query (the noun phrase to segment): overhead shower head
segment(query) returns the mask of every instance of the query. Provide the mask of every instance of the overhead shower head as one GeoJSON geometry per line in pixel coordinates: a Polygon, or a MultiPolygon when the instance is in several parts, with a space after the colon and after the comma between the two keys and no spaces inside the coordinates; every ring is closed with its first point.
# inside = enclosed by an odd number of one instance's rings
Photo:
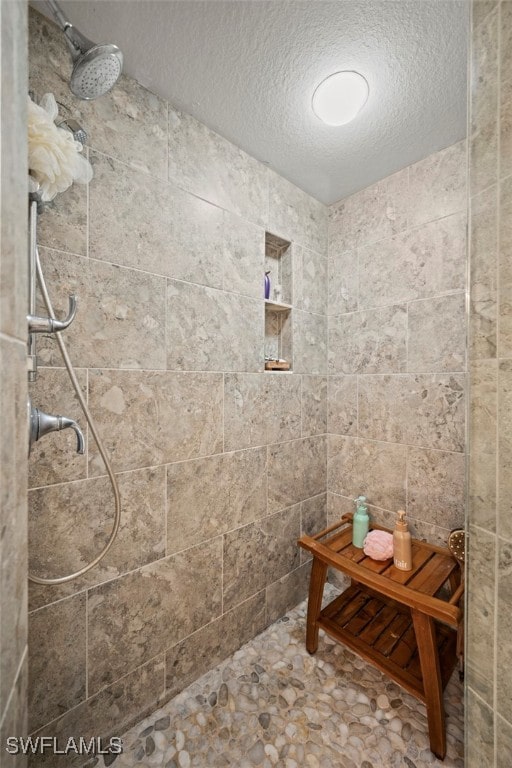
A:
{"type": "Polygon", "coordinates": [[[73,68],[70,80],[70,89],[79,98],[85,100],[91,100],[106,94],[114,86],[122,72],[123,58],[121,50],[115,44],[104,44],[98,45],[88,39],[77,30],[69,21],[55,0],[46,0],[66,37],[73,61],[73,68]]]}

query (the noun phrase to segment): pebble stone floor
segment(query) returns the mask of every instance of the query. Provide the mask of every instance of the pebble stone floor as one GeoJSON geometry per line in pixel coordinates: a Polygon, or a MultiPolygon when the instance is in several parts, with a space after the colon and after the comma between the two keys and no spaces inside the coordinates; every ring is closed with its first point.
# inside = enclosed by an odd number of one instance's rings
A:
{"type": "MultiPolygon", "coordinates": [[[[312,657],[305,650],[305,622],[306,606],[304,602],[129,731],[123,737],[124,752],[111,763],[101,759],[96,768],[112,765],[116,768],[190,768],[251,768],[255,766],[289,768],[420,768],[427,766],[463,767],[463,702],[462,687],[455,672],[445,691],[448,750],[443,763],[430,752],[425,707],[377,670],[321,632],[318,652],[312,657]]],[[[335,590],[328,584],[325,595],[332,599],[335,590]]]]}

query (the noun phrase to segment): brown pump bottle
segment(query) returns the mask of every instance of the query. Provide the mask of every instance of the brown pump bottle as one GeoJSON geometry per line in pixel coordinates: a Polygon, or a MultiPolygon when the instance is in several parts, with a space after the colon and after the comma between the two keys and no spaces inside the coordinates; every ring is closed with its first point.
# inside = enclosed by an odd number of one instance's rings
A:
{"type": "Polygon", "coordinates": [[[397,513],[397,519],[395,529],[393,533],[393,546],[394,566],[403,571],[408,571],[412,570],[412,542],[411,535],[408,528],[405,511],[399,510],[397,513]]]}

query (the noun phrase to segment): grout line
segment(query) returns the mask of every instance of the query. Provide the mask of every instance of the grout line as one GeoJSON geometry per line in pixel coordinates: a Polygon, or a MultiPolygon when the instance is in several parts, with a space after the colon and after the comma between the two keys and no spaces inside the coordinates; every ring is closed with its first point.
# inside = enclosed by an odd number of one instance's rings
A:
{"type": "MultiPolygon", "coordinates": [[[[115,471],[116,476],[155,469],[172,465],[184,464],[196,461],[200,461],[228,454],[240,453],[246,451],[253,451],[286,445],[294,442],[310,440],[317,440],[325,436],[337,438],[342,438],[377,444],[407,447],[424,451],[430,451],[440,454],[463,456],[465,451],[456,451],[411,443],[387,441],[370,438],[357,434],[353,435],[349,434],[332,432],[326,432],[308,436],[292,438],[282,441],[249,446],[192,457],[175,461],[170,461],[159,464],[151,464],[115,471]]],[[[107,474],[102,473],[86,477],[62,481],[45,485],[30,487],[29,492],[37,491],[83,482],[87,480],[93,481],[106,478],[107,474]]]]}

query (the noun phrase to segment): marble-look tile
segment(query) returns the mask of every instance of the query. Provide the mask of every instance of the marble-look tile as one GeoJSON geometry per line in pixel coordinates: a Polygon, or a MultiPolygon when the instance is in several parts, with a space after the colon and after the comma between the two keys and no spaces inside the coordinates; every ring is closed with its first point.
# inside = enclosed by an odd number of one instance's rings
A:
{"type": "Polygon", "coordinates": [[[191,635],[170,649],[166,651],[166,695],[175,695],[203,674],[221,662],[262,631],[265,626],[265,593],[263,590],[191,635]]]}
{"type": "Polygon", "coordinates": [[[467,165],[466,152],[466,141],[463,140],[431,155],[409,167],[409,196],[410,206],[408,212],[408,226],[412,227],[432,221],[466,209],[466,169],[467,165]]]}
{"type": "Polygon", "coordinates": [[[512,177],[502,182],[500,190],[499,225],[499,268],[498,301],[499,305],[498,338],[498,353],[500,357],[512,357],[512,225],[511,221],[512,211],[512,177]]]}
{"type": "Polygon", "coordinates": [[[296,308],[319,314],[326,314],[327,308],[328,262],[325,255],[296,245],[293,252],[294,260],[293,285],[293,304],[296,308]]]}
{"type": "Polygon", "coordinates": [[[293,329],[293,368],[296,373],[327,374],[327,316],[314,314],[302,311],[294,311],[292,319],[293,329]]]}
{"type": "Polygon", "coordinates": [[[496,496],[497,496],[496,471],[497,460],[496,453],[491,454],[479,453],[472,451],[468,458],[469,465],[468,494],[468,518],[477,525],[489,531],[496,530],[497,509],[496,496]]]}
{"type": "Polygon", "coordinates": [[[312,535],[327,527],[327,494],[323,493],[319,495],[301,502],[301,535],[312,535]]]}
{"type": "Polygon", "coordinates": [[[340,253],[358,246],[376,242],[407,229],[408,193],[409,168],[406,168],[335,204],[330,207],[330,238],[329,242],[330,252],[340,253]]]}
{"type": "Polygon", "coordinates": [[[359,248],[360,280],[360,306],[367,307],[388,305],[465,289],[466,271],[466,214],[456,214],[409,231],[374,245],[359,248]]]}
{"type": "MultiPolygon", "coordinates": [[[[46,435],[32,446],[28,466],[28,481],[30,488],[85,478],[87,474],[87,454],[80,455],[76,452],[77,440],[74,430],[69,429],[46,435]]],[[[29,395],[33,406],[47,413],[64,415],[77,421],[83,431],[86,447],[88,438],[88,426],[69,379],[67,371],[62,368],[40,368],[36,382],[29,384],[29,395]]],[[[87,390],[87,372],[76,367],[75,371],[81,390],[85,394],[87,390]]]]}
{"type": "Polygon", "coordinates": [[[407,371],[412,372],[440,372],[465,370],[466,360],[466,332],[465,293],[412,302],[408,305],[407,316],[407,371]]]}
{"type": "Polygon", "coordinates": [[[405,305],[397,305],[374,310],[352,313],[329,318],[328,347],[329,373],[357,374],[362,373],[405,373],[407,361],[407,309],[405,305]]]}
{"type": "Polygon", "coordinates": [[[472,522],[491,531],[495,530],[497,513],[496,502],[497,427],[498,379],[497,360],[477,360],[471,363],[469,371],[469,383],[471,396],[469,415],[469,445],[470,449],[469,468],[469,515],[472,522]]]}
{"type": "Polygon", "coordinates": [[[473,0],[471,7],[472,13],[471,18],[473,31],[488,14],[497,7],[499,0],[473,0]]]}
{"type": "Polygon", "coordinates": [[[475,195],[495,183],[497,176],[498,140],[498,127],[496,118],[492,118],[480,128],[472,133],[470,141],[470,147],[469,180],[471,195],[475,195]]]}
{"type": "Polygon", "coordinates": [[[203,284],[218,288],[222,288],[224,277],[224,240],[223,229],[225,221],[221,210],[208,202],[175,187],[172,193],[172,217],[170,222],[162,215],[163,231],[167,239],[166,255],[165,259],[157,255],[160,263],[165,262],[165,273],[170,277],[203,284]]]}
{"type": "Polygon", "coordinates": [[[498,365],[495,359],[489,360],[478,360],[471,363],[469,368],[471,397],[470,412],[470,434],[471,452],[477,455],[496,453],[496,431],[498,414],[497,409],[498,365]]]}
{"type": "Polygon", "coordinates": [[[472,359],[488,359],[496,356],[497,338],[497,270],[498,248],[497,187],[494,185],[471,199],[470,210],[470,314],[469,351],[472,359]]]}
{"type": "Polygon", "coordinates": [[[512,541],[512,500],[510,491],[512,482],[512,360],[500,360],[498,371],[498,411],[497,415],[498,421],[498,494],[499,504],[498,508],[499,524],[499,533],[512,541]]]}
{"type": "Polygon", "coordinates": [[[483,21],[473,30],[471,71],[472,85],[470,96],[470,126],[469,173],[470,189],[472,196],[485,189],[496,181],[498,166],[498,74],[498,57],[499,15],[497,9],[487,15],[483,21]]]}
{"type": "MultiPolygon", "coordinates": [[[[72,292],[76,295],[78,303],[77,315],[66,334],[65,338],[73,365],[86,367],[165,369],[165,301],[166,279],[94,260],[50,250],[41,249],[41,262],[57,316],[62,318],[68,313],[68,297],[72,292]]],[[[63,366],[62,357],[54,337],[41,334],[38,340],[38,357],[43,365],[63,366]]],[[[38,314],[47,315],[43,305],[39,303],[38,314]]]]}
{"type": "Polygon", "coordinates": [[[407,510],[409,515],[425,522],[451,529],[464,526],[465,494],[465,458],[463,454],[413,448],[409,446],[407,458],[407,510]]]}
{"type": "Polygon", "coordinates": [[[0,713],[4,712],[7,700],[15,683],[19,666],[26,648],[27,636],[27,506],[26,499],[27,477],[27,421],[26,347],[24,343],[0,337],[0,360],[1,382],[0,413],[1,433],[0,452],[0,571],[1,618],[0,627],[0,713]]]}
{"type": "Polygon", "coordinates": [[[139,172],[106,156],[90,152],[95,175],[90,185],[89,217],[89,255],[94,258],[123,265],[174,278],[192,281],[221,288],[223,279],[223,215],[220,209],[183,191],[168,183],[139,172]]]}
{"type": "Polygon", "coordinates": [[[82,702],[86,697],[86,594],[82,593],[29,614],[29,673],[30,681],[28,710],[29,714],[29,733],[33,732],[82,702]]]}
{"type": "Polygon", "coordinates": [[[266,597],[267,607],[266,622],[267,626],[272,624],[280,619],[286,613],[307,597],[309,584],[310,570],[310,565],[307,563],[269,585],[266,589],[266,597]]]}
{"type": "Polygon", "coordinates": [[[29,37],[30,42],[29,73],[30,86],[39,99],[46,92],[53,92],[60,105],[60,115],[64,118],[73,118],[86,128],[89,137],[88,144],[98,150],[132,164],[140,170],[165,178],[167,165],[167,102],[149,91],[130,77],[122,75],[114,88],[100,99],[85,102],[73,96],[68,86],[71,67],[68,47],[60,29],[55,24],[30,8],[30,20],[29,37]]]}
{"type": "MultiPolygon", "coordinates": [[[[49,735],[58,739],[59,745],[65,745],[70,737],[82,736],[88,743],[91,738],[101,737],[103,745],[113,736],[120,738],[130,726],[157,708],[163,702],[165,682],[165,669],[164,656],[160,655],[134,671],[130,672],[74,708],[57,720],[50,723],[41,729],[37,735],[49,735]]],[[[59,756],[47,751],[44,756],[31,756],[29,768],[81,768],[84,764],[84,757],[71,754],[59,756]]]]}
{"type": "Polygon", "coordinates": [[[500,38],[500,75],[501,85],[507,80],[512,79],[512,8],[509,0],[505,0],[501,3],[500,10],[499,24],[500,38]]]}
{"type": "Polygon", "coordinates": [[[494,713],[471,689],[468,689],[467,702],[467,709],[468,713],[466,725],[467,741],[467,759],[466,768],[480,768],[484,766],[492,766],[494,762],[494,713]]]}
{"type": "Polygon", "coordinates": [[[336,315],[356,311],[358,307],[358,265],[357,250],[348,250],[336,251],[335,246],[329,244],[327,299],[329,315],[336,315]]]}
{"type": "Polygon", "coordinates": [[[263,370],[264,360],[263,342],[264,324],[264,312],[263,301],[249,298],[208,287],[168,280],[167,293],[166,337],[167,343],[167,369],[172,370],[254,371],[263,370]]]}
{"type": "Polygon", "coordinates": [[[501,83],[500,96],[500,116],[499,161],[500,177],[504,179],[512,174],[512,79],[501,83]]]}
{"type": "Polygon", "coordinates": [[[465,375],[455,374],[423,374],[363,376],[359,377],[359,432],[361,436],[377,440],[408,444],[451,451],[464,451],[465,375]]]}
{"type": "MultiPolygon", "coordinates": [[[[57,485],[30,492],[29,497],[31,513],[29,526],[30,572],[40,576],[57,577],[79,570],[97,555],[106,542],[112,529],[115,508],[113,494],[109,480],[105,477],[57,485]]],[[[117,478],[121,499],[121,523],[115,542],[101,562],[90,572],[69,583],[51,587],[30,584],[30,609],[35,608],[81,590],[115,578],[164,556],[166,543],[165,467],[157,467],[118,474],[117,478]]]]}
{"type": "Polygon", "coordinates": [[[327,377],[308,375],[302,375],[302,437],[306,437],[326,433],[327,429],[327,377]]]}
{"type": "Polygon", "coordinates": [[[167,555],[181,550],[266,516],[267,512],[267,451],[264,447],[168,465],[167,470],[167,555]]]}
{"type": "MultiPolygon", "coordinates": [[[[507,720],[498,716],[497,721],[497,757],[496,768],[508,768],[508,764],[510,761],[510,756],[512,753],[512,724],[507,720]]],[[[507,718],[509,718],[509,714],[507,712],[507,718]]]]}
{"type": "Polygon", "coordinates": [[[118,679],[122,674],[161,653],[221,614],[222,538],[214,540],[145,566],[137,571],[95,588],[89,592],[88,611],[88,688],[89,694],[118,679]]]}
{"type": "Polygon", "coordinates": [[[232,212],[256,224],[265,226],[268,216],[268,169],[256,160],[194,118],[169,106],[169,179],[182,188],[203,199],[232,212]]]}
{"type": "Polygon", "coordinates": [[[327,422],[328,426],[327,431],[331,433],[350,435],[357,435],[357,412],[358,408],[357,397],[357,376],[328,376],[328,399],[327,422]]]}
{"type": "Polygon", "coordinates": [[[344,515],[353,513],[355,509],[354,499],[343,497],[328,491],[327,496],[327,524],[330,525],[340,520],[344,515]]]}
{"type": "Polygon", "coordinates": [[[318,436],[271,445],[268,449],[268,512],[272,513],[326,491],[326,441],[325,436],[318,436]]]}
{"type": "MultiPolygon", "coordinates": [[[[301,535],[312,535],[322,530],[327,527],[327,494],[324,493],[301,502],[301,535]]],[[[304,563],[311,559],[311,555],[307,551],[300,549],[300,562],[304,563]]]]}
{"type": "Polygon", "coordinates": [[[328,464],[327,487],[330,492],[353,499],[362,494],[366,496],[370,504],[381,508],[393,510],[405,508],[406,498],[406,446],[375,442],[339,435],[328,435],[328,464]]]}
{"type": "Polygon", "coordinates": [[[327,256],[327,236],[328,208],[324,205],[275,172],[269,170],[269,215],[268,228],[273,234],[296,243],[323,255],[327,256]]]}
{"type": "Polygon", "coordinates": [[[2,139],[0,178],[2,193],[0,201],[0,232],[1,248],[0,271],[0,331],[20,340],[26,341],[27,285],[27,172],[27,143],[25,138],[27,129],[27,6],[19,2],[11,2],[2,8],[1,28],[2,32],[2,110],[0,116],[0,131],[2,139]]]}
{"type": "Polygon", "coordinates": [[[470,606],[467,618],[467,650],[466,654],[467,684],[483,698],[489,705],[493,707],[494,687],[494,642],[495,620],[495,557],[496,545],[495,536],[471,525],[468,538],[467,573],[467,587],[470,598],[470,606]]]}
{"type": "MultiPolygon", "coordinates": [[[[26,737],[28,730],[27,703],[28,693],[28,661],[26,652],[17,677],[13,686],[6,710],[3,715],[0,727],[0,743],[6,746],[7,738],[15,736],[18,737],[26,737]]],[[[27,756],[20,753],[13,755],[6,753],[2,755],[2,768],[26,768],[27,764],[27,756]]]]}
{"type": "Polygon", "coordinates": [[[265,252],[265,233],[264,229],[242,219],[226,210],[223,214],[224,250],[223,267],[224,265],[223,284],[223,289],[260,299],[264,297],[264,283],[263,279],[265,252]]]}
{"type": "Polygon", "coordinates": [[[224,535],[223,576],[223,611],[229,610],[296,568],[300,561],[299,549],[296,543],[300,535],[300,505],[289,508],[224,535]]]}
{"type": "MultiPolygon", "coordinates": [[[[443,527],[421,520],[409,516],[409,528],[413,537],[423,541],[427,541],[437,546],[446,548],[448,543],[448,539],[451,529],[443,527]]],[[[391,530],[395,527],[396,516],[396,512],[391,512],[384,524],[391,530]]]]}
{"type": "Polygon", "coordinates": [[[510,640],[512,633],[512,543],[501,538],[498,543],[499,553],[498,571],[496,575],[498,582],[498,592],[496,609],[497,613],[497,625],[496,630],[497,638],[502,641],[498,643],[499,661],[498,675],[496,681],[497,711],[504,717],[508,717],[510,713],[510,704],[512,693],[512,677],[510,673],[510,665],[512,661],[512,644],[510,640]]]}
{"type": "MultiPolygon", "coordinates": [[[[89,374],[89,405],[95,416],[96,422],[116,471],[128,470],[144,466],[152,466],[217,453],[222,449],[222,375],[211,373],[188,373],[91,370],[89,374]]],[[[104,472],[103,463],[92,441],[89,447],[90,471],[96,475],[104,472]]]]}
{"type": "MultiPolygon", "coordinates": [[[[346,514],[350,514],[355,511],[354,500],[350,499],[328,492],[327,497],[327,509],[328,515],[327,524],[331,525],[337,522],[346,514]]],[[[328,573],[328,581],[342,592],[350,586],[350,578],[335,568],[329,568],[328,573]]]]}
{"type": "Polygon", "coordinates": [[[37,239],[40,246],[56,249],[83,256],[88,256],[87,241],[87,186],[79,183],[71,185],[64,193],[60,194],[52,201],[46,204],[42,215],[38,216],[37,233],[37,239]]]}
{"type": "Polygon", "coordinates": [[[301,433],[301,382],[298,376],[271,374],[228,374],[224,378],[224,450],[229,451],[252,446],[257,446],[300,437],[301,433]]]}

